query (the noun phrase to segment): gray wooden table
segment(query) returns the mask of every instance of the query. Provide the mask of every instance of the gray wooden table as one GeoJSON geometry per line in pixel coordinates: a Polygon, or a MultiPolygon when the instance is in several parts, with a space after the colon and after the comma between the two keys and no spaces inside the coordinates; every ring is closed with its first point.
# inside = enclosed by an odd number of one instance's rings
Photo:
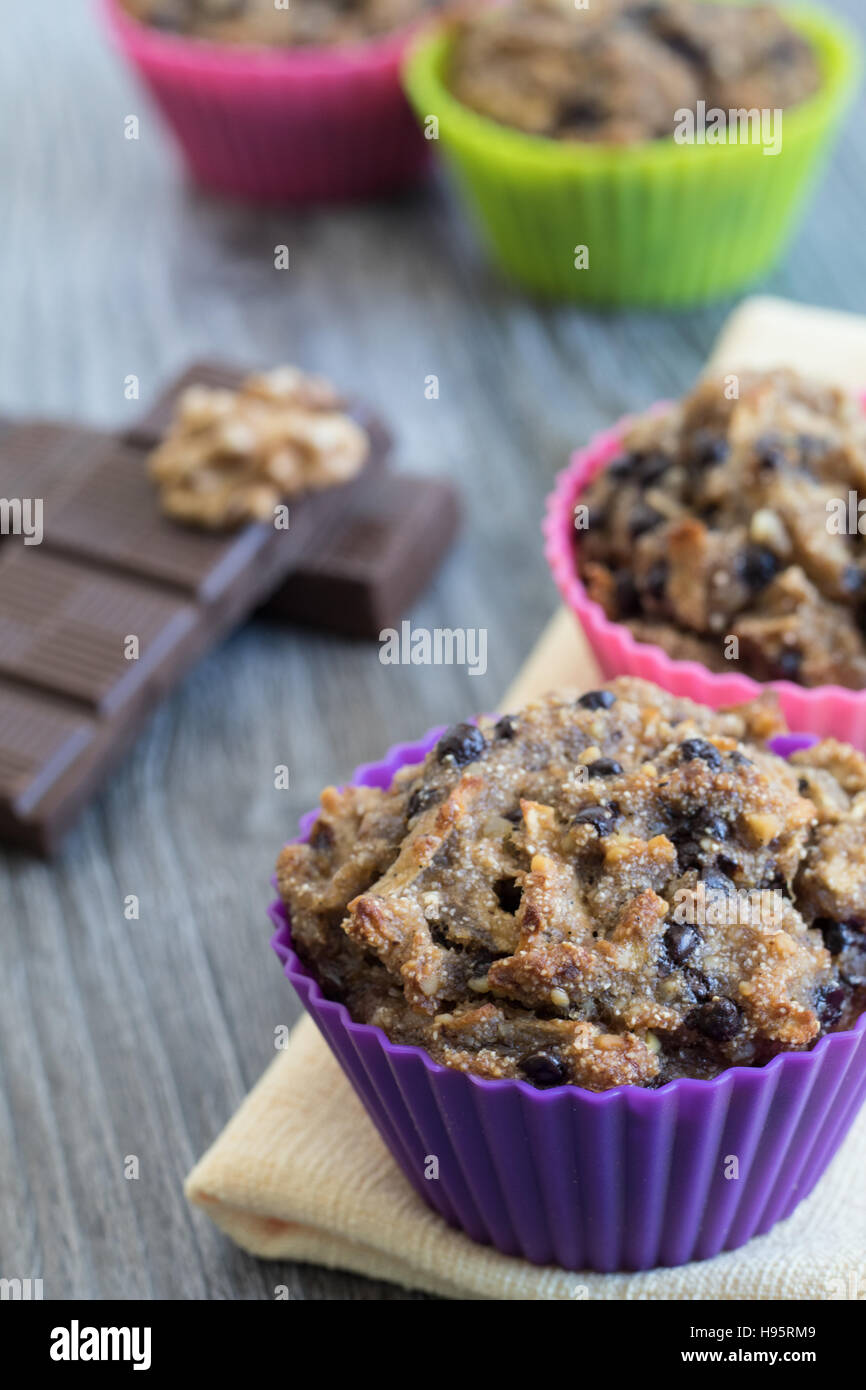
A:
{"type": "MultiPolygon", "coordinates": [[[[688,387],[729,306],[681,315],[600,315],[535,306],[491,275],[441,183],[410,198],[348,211],[258,211],[208,200],[187,187],[155,114],[107,43],[87,0],[0,0],[0,410],[122,424],[136,407],[124,399],[124,378],[136,373],[144,400],[190,358],[213,355],[262,364],[290,360],[327,372],[373,402],[394,424],[402,467],[456,476],[464,487],[468,521],[462,543],[412,618],[416,624],[488,628],[490,665],[482,678],[457,668],[382,666],[377,647],[252,624],[211,655],[163,708],[51,867],[0,852],[0,1277],[43,1278],[45,1298],[262,1299],[286,1283],[297,1298],[406,1298],[401,1290],[339,1273],[260,1262],[244,1255],[184,1205],[181,1180],[273,1056],[274,1026],[294,1018],[298,1007],[268,948],[264,910],[275,853],[322,787],[393,742],[497,701],[556,604],[538,540],[543,497],[571,446],[626,411],[688,387]],[[293,269],[275,272],[272,249],[289,244],[293,269]],[[291,791],[273,790],[276,763],[290,765],[291,791]],[[124,898],[139,895],[140,921],[124,920],[124,898]],[[123,138],[128,114],[140,115],[141,139],[123,138]],[[440,399],[425,400],[424,378],[439,375],[440,399]],[[124,1178],[124,1158],[139,1157],[140,1179],[124,1178]]],[[[806,301],[866,310],[866,147],[858,138],[866,113],[860,101],[791,256],[767,288],[806,301]]],[[[856,23],[860,0],[836,0],[856,23]]]]}

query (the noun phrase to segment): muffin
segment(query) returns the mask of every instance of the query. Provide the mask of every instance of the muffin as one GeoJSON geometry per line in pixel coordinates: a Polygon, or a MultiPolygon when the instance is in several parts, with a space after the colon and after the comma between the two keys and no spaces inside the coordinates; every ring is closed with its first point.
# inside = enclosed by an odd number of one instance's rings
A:
{"type": "Polygon", "coordinates": [[[403,28],[438,6],[440,0],[347,0],[294,0],[287,6],[276,7],[274,0],[121,0],[124,9],[136,20],[162,30],[217,42],[243,45],[292,46],[356,43],[403,28]]]}
{"type": "Polygon", "coordinates": [[[605,304],[684,305],[731,293],[768,269],[777,259],[822,161],[852,85],[856,54],[852,38],[818,12],[797,10],[787,20],[774,6],[687,0],[650,5],[620,0],[578,8],[569,0],[512,0],[505,4],[482,7],[418,43],[406,62],[406,86],[418,116],[427,125],[435,115],[438,140],[494,258],[507,275],[540,294],[605,304]]]}
{"type": "Polygon", "coordinates": [[[859,818],[866,795],[866,759],[832,740],[802,748],[785,762],[765,742],[782,725],[771,697],[719,713],[627,678],[588,692],[552,695],[512,714],[439,730],[359,770],[347,788],[329,788],[278,861],[273,943],[288,975],[411,1185],[450,1224],[506,1253],[571,1269],[638,1269],[699,1259],[736,1247],[790,1213],[819,1177],[847,1131],[866,1092],[866,907],[859,818]]]}
{"type": "Polygon", "coordinates": [[[153,96],[174,134],[194,181],[213,192],[261,202],[350,200],[384,195],[417,182],[428,167],[429,145],[417,128],[401,88],[398,69],[411,33],[437,5],[437,0],[298,0],[278,9],[271,0],[101,0],[116,42],[153,96]]]}
{"type": "Polygon", "coordinates": [[[345,1002],[353,1019],[380,1027],[392,1041],[420,1046],[443,1065],[491,1078],[518,1077],[540,1087],[568,1084],[599,1091],[622,1085],[659,1086],[680,1077],[712,1077],[730,1066],[761,1066],[782,1050],[808,1048],[831,1027],[848,1026],[866,1005],[866,851],[858,818],[866,808],[866,758],[829,740],[784,761],[762,745],[781,724],[764,701],[719,714],[628,678],[582,697],[550,696],[509,717],[458,725],[444,734],[422,764],[402,769],[390,789],[328,788],[308,843],[286,847],[278,863],[278,886],[293,923],[293,943],[328,995],[345,1002]]]}
{"type": "Polygon", "coordinates": [[[526,133],[560,139],[622,144],[674,137],[678,111],[705,103],[706,109],[786,109],[813,95],[821,83],[815,51],[772,5],[758,5],[746,9],[695,0],[663,0],[651,5],[635,0],[613,0],[581,10],[567,0],[521,0],[517,3],[473,13],[457,26],[448,82],[455,97],[479,114],[526,133]]]}
{"type": "Polygon", "coordinates": [[[734,397],[723,379],[702,380],[680,404],[636,420],[623,435],[621,451],[581,495],[575,540],[578,568],[588,593],[613,621],[625,623],[639,641],[655,643],[675,659],[695,659],[715,671],[737,668],[759,681],[790,680],[806,686],[837,685],[860,690],[866,683],[866,544],[856,524],[851,528],[849,497],[866,486],[866,422],[860,402],[840,391],[808,381],[789,370],[741,374],[734,397]]]}

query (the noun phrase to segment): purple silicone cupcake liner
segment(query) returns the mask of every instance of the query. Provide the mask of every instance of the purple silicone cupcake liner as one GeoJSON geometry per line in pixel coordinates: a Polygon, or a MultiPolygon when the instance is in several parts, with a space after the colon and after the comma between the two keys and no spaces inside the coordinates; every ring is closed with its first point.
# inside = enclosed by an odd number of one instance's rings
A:
{"type": "MultiPolygon", "coordinates": [[[[762,1069],[732,1068],[710,1081],[679,1079],[655,1091],[623,1086],[600,1094],[565,1085],[542,1092],[519,1080],[486,1080],[439,1065],[419,1047],[391,1043],[379,1028],[353,1021],[343,1004],[326,999],[291,947],[290,922],[279,900],[268,911],[276,930],[271,941],[287,976],[345,1072],[399,1166],[418,1194],[448,1222],[476,1241],[539,1264],[607,1272],[684,1264],[736,1248],[788,1216],[813,1188],[846,1135],[866,1094],[866,1014],[852,1030],[824,1036],[809,1053],[781,1053],[762,1069]]],[[[381,762],[358,767],[351,783],[386,788],[401,767],[421,760],[441,735],[441,727],[414,743],[394,746],[381,762]]],[[[784,756],[816,740],[808,735],[787,735],[772,744],[784,756]]],[[[301,839],[308,834],[318,812],[312,811],[300,820],[301,839]]]]}

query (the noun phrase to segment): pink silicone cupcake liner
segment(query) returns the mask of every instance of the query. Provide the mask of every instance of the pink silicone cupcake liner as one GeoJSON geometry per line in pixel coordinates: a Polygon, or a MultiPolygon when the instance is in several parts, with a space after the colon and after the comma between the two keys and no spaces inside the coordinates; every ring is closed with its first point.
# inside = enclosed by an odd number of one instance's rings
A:
{"type": "MultiPolygon", "coordinates": [[[[714,707],[748,701],[768,687],[776,691],[789,728],[809,730],[822,737],[834,737],[864,749],[866,745],[866,692],[831,686],[806,688],[785,680],[763,684],[745,675],[715,673],[697,662],[673,659],[661,647],[636,640],[625,624],[610,621],[599,604],[589,598],[578,571],[574,509],[590,481],[620,452],[622,439],[632,419],[627,416],[610,429],[594,437],[586,447],[575,452],[548,499],[544,525],[545,553],[560,593],[579,620],[605,678],[623,674],[645,678],[672,693],[714,707]]],[[[663,410],[666,403],[659,403],[654,409],[663,410]]]]}
{"type": "MultiPolygon", "coordinates": [[[[625,1087],[598,1094],[567,1085],[542,1092],[519,1080],[485,1080],[441,1066],[419,1047],[391,1043],[379,1028],[353,1021],[343,1003],[328,1000],[292,948],[291,923],[279,900],[268,911],[276,930],[271,941],[287,976],[339,1062],[393,1156],[415,1191],[449,1223],[476,1241],[539,1264],[556,1264],[568,1270],[636,1270],[703,1259],[740,1245],[789,1215],[814,1186],[846,1135],[866,1094],[866,1014],[852,1030],[824,1036],[810,1053],[782,1053],[761,1069],[732,1068],[710,1081],[680,1079],[654,1091],[625,1087]],[[738,1160],[739,1177],[730,1178],[732,1157],[738,1160]]],[[[420,761],[443,733],[438,728],[416,743],[395,746],[381,762],[357,768],[352,783],[388,787],[399,767],[420,761]]],[[[309,834],[317,811],[301,818],[301,838],[309,834]]],[[[785,755],[805,739],[789,737],[777,749],[785,755]]]]}
{"type": "Polygon", "coordinates": [[[429,164],[429,148],[403,95],[399,73],[403,52],[418,26],[350,47],[282,49],[228,46],[163,32],[131,18],[117,0],[101,0],[115,40],[148,87],[179,142],[194,180],[211,191],[258,201],[322,201],[358,199],[390,193],[418,181],[429,164]]]}

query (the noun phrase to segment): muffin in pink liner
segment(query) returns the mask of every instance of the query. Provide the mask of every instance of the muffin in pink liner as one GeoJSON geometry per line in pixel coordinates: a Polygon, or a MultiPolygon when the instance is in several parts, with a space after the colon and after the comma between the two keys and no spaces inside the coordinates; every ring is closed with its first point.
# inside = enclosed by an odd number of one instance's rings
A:
{"type": "MultiPolygon", "coordinates": [[[[732,1067],[710,1080],[679,1079],[653,1090],[628,1085],[597,1093],[566,1084],[542,1091],[518,1079],[489,1080],[436,1063],[422,1047],[391,1042],[379,1027],[354,1021],[343,1003],[328,998],[293,949],[291,921],[282,900],[268,910],[275,929],[272,944],[289,979],[347,1076],[393,1156],[415,1191],[452,1226],[506,1254],[571,1270],[636,1270],[700,1260],[739,1246],[791,1214],[820,1178],[848,1131],[866,1093],[866,1015],[849,1031],[827,1034],[808,1052],[781,1052],[762,1068],[732,1067]],[[739,1177],[731,1179],[731,1157],[737,1158],[739,1177]]],[[[388,788],[400,768],[420,761],[443,733],[437,728],[417,742],[393,747],[381,762],[358,767],[351,784],[388,788]]],[[[814,739],[786,736],[776,747],[784,757],[814,739]]],[[[301,839],[307,839],[319,812],[301,818],[301,839]]]]}
{"type": "MultiPolygon", "coordinates": [[[[638,641],[626,625],[609,619],[600,605],[589,597],[578,570],[574,509],[592,480],[621,451],[622,441],[635,417],[627,416],[573,453],[569,465],[561,472],[548,499],[543,527],[546,557],[560,593],[583,627],[605,679],[617,675],[640,676],[670,692],[716,708],[750,700],[768,687],[776,691],[786,720],[791,729],[807,729],[822,737],[834,737],[866,750],[866,692],[833,685],[807,687],[785,680],[763,683],[743,674],[714,672],[696,661],[675,659],[658,646],[638,641]]],[[[651,409],[661,414],[670,403],[660,402],[651,409]]]]}
{"type": "Polygon", "coordinates": [[[402,56],[418,25],[358,44],[327,47],[243,47],[165,32],[134,19],[117,0],[100,0],[115,42],[148,88],[177,139],[194,181],[212,192],[262,202],[301,202],[355,200],[385,195],[416,183],[428,171],[429,147],[403,96],[399,75],[402,56]]]}

